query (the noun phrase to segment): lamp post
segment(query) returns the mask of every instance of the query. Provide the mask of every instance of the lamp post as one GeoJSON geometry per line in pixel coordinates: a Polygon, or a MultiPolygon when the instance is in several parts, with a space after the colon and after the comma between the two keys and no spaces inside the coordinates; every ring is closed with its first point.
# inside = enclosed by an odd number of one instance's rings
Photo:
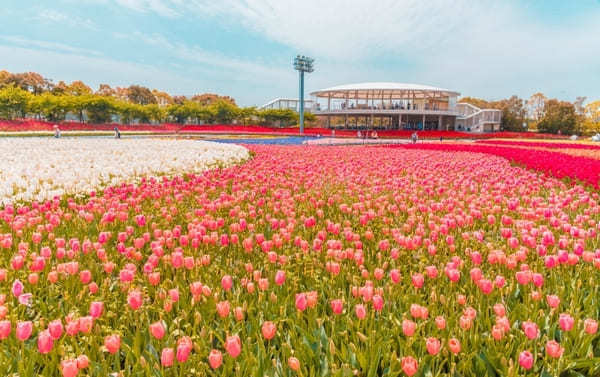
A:
{"type": "Polygon", "coordinates": [[[303,134],[304,132],[304,72],[310,73],[314,71],[313,65],[314,59],[306,56],[297,55],[294,59],[293,65],[295,70],[299,70],[299,106],[300,128],[300,133],[303,134]]]}

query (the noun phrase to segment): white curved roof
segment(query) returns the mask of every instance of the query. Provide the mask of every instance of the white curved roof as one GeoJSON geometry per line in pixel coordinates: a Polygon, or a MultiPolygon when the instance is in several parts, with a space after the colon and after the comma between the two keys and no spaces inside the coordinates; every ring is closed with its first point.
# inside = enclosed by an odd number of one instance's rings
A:
{"type": "Polygon", "coordinates": [[[425,85],[407,83],[385,82],[366,82],[364,83],[359,83],[334,86],[309,93],[318,97],[327,97],[330,95],[335,98],[345,97],[347,92],[354,92],[359,98],[368,94],[376,93],[386,97],[400,95],[405,95],[409,92],[418,93],[418,98],[427,92],[437,92],[446,95],[459,95],[460,93],[451,90],[425,85]]]}

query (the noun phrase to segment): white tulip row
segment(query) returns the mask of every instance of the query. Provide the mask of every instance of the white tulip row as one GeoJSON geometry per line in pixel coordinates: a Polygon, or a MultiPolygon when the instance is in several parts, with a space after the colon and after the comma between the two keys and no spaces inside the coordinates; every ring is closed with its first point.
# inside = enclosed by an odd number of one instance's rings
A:
{"type": "Polygon", "coordinates": [[[4,204],[17,202],[42,201],[56,196],[84,194],[104,187],[121,183],[135,181],[142,177],[180,174],[181,173],[198,173],[219,165],[229,166],[249,158],[248,149],[237,145],[190,140],[162,139],[157,138],[125,139],[93,138],[30,138],[0,138],[0,203],[4,204]]]}

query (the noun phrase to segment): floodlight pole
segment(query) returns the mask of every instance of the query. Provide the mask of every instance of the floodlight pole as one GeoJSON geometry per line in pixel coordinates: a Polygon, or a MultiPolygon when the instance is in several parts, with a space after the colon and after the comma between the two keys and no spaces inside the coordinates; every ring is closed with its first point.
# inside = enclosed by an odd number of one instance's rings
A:
{"type": "Polygon", "coordinates": [[[303,70],[299,70],[299,111],[300,133],[304,135],[304,72],[303,70]]]}
{"type": "Polygon", "coordinates": [[[300,133],[303,134],[304,132],[304,71],[309,73],[314,71],[313,65],[314,59],[307,57],[303,55],[297,55],[294,59],[293,63],[294,69],[299,70],[299,113],[300,133]]]}

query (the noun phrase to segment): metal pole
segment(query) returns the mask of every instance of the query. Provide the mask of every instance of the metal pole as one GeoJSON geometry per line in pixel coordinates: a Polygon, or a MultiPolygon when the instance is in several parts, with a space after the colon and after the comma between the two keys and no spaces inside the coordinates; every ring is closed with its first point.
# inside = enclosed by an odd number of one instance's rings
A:
{"type": "Polygon", "coordinates": [[[299,106],[300,126],[300,134],[304,134],[304,71],[300,70],[299,73],[299,96],[300,102],[299,106]]]}

